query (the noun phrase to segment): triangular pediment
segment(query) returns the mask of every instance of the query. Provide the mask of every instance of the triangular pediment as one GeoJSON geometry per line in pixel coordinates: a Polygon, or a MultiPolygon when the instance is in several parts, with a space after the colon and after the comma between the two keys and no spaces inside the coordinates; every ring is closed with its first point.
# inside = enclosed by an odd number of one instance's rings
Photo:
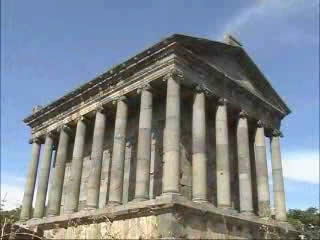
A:
{"type": "Polygon", "coordinates": [[[182,35],[178,35],[178,40],[182,45],[200,58],[213,68],[222,73],[227,77],[232,80],[252,94],[253,94],[270,104],[281,111],[285,115],[289,114],[290,110],[271,85],[256,65],[247,54],[243,48],[229,45],[224,43],[198,38],[191,37],[182,35]]]}

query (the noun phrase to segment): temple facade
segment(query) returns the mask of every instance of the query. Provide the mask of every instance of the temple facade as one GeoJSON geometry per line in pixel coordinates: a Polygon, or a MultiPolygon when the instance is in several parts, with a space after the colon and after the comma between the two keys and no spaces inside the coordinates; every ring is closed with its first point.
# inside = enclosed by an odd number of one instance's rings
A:
{"type": "Polygon", "coordinates": [[[224,237],[261,238],[265,225],[277,234],[287,234],[292,230],[286,222],[286,205],[281,161],[280,132],[281,120],[290,113],[289,109],[244,50],[240,43],[229,35],[223,43],[189,36],[174,34],[46,106],[36,108],[24,121],[31,129],[32,154],[26,182],[20,222],[41,231],[46,238],[110,238],[112,233],[117,238],[183,237],[188,238],[220,238],[224,237]],[[266,147],[270,143],[272,168],[272,176],[268,175],[266,147]],[[271,208],[269,183],[272,179],[274,208],[271,208]]]}

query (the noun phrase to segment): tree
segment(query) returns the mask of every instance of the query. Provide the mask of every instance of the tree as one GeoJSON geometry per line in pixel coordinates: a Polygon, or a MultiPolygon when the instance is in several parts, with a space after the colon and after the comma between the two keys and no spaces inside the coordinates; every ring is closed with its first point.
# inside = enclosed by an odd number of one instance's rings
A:
{"type": "Polygon", "coordinates": [[[288,214],[287,212],[288,222],[290,223],[294,226],[295,226],[297,230],[301,232],[305,239],[320,239],[320,214],[319,209],[312,207],[309,208],[305,210],[295,209],[289,209],[288,214]]]}

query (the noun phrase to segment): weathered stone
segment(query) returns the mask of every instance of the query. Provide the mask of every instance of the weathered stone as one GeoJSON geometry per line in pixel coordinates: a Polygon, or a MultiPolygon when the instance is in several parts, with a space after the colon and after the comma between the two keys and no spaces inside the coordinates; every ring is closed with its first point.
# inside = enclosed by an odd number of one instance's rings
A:
{"type": "Polygon", "coordinates": [[[26,180],[24,196],[23,196],[21,213],[20,218],[22,220],[28,220],[31,216],[32,205],[36,180],[38,166],[40,153],[40,149],[41,145],[39,140],[35,138],[32,142],[32,158],[30,163],[26,180]]]}
{"type": "Polygon", "coordinates": [[[151,150],[151,138],[152,116],[152,93],[150,88],[145,87],[141,90],[141,94],[140,115],[139,122],[138,145],[137,158],[136,177],[135,200],[145,200],[149,199],[149,190],[150,172],[151,150]]]}
{"type": "Polygon", "coordinates": [[[256,130],[255,137],[254,147],[255,157],[256,177],[257,181],[258,206],[258,214],[263,217],[270,216],[270,195],[269,191],[268,172],[266,152],[265,139],[264,127],[262,126],[258,126],[256,130]]]}
{"type": "Polygon", "coordinates": [[[274,202],[276,219],[280,221],[286,221],[286,207],[285,200],[284,185],[282,169],[281,157],[280,146],[280,134],[275,133],[272,138],[271,141],[272,170],[273,182],[274,202]]]}
{"type": "Polygon", "coordinates": [[[164,165],[163,166],[163,177],[162,194],[179,194],[179,186],[180,164],[180,85],[178,80],[174,79],[174,75],[169,75],[167,81],[167,88],[166,111],[166,119],[164,132],[163,143],[163,149],[164,153],[163,158],[164,165]]]}
{"type": "Polygon", "coordinates": [[[70,128],[65,125],[61,127],[60,131],[59,142],[58,146],[57,153],[55,168],[53,169],[53,173],[51,187],[49,192],[48,211],[48,215],[51,216],[59,215],[62,196],[63,186],[64,181],[65,169],[67,158],[69,143],[70,128]]]}
{"type": "Polygon", "coordinates": [[[215,123],[216,125],[216,162],[217,168],[216,166],[217,184],[217,206],[223,208],[231,208],[231,193],[230,186],[231,182],[229,158],[229,143],[227,113],[227,108],[226,104],[225,99],[221,99],[217,108],[215,123]]]}
{"type": "Polygon", "coordinates": [[[240,206],[240,212],[246,214],[250,214],[253,212],[252,193],[251,170],[250,162],[249,145],[248,126],[247,119],[247,115],[241,111],[237,127],[237,138],[238,160],[238,174],[239,184],[240,206]]]}
{"type": "Polygon", "coordinates": [[[194,98],[193,107],[192,133],[192,140],[193,142],[192,147],[193,151],[192,160],[192,200],[199,202],[207,202],[207,164],[206,141],[206,113],[205,115],[206,107],[206,101],[204,91],[195,94],[194,98]]]}
{"type": "Polygon", "coordinates": [[[128,108],[125,97],[121,97],[117,102],[117,110],[116,115],[114,136],[113,151],[111,167],[109,200],[107,204],[122,204],[123,184],[124,168],[126,136],[127,124],[128,112],[128,108]]]}
{"type": "Polygon", "coordinates": [[[77,124],[75,140],[74,144],[72,160],[71,173],[70,191],[68,194],[65,208],[65,212],[68,213],[75,212],[78,208],[78,206],[80,191],[81,180],[83,164],[84,150],[86,135],[86,121],[83,117],[78,120],[77,124]]]}
{"type": "Polygon", "coordinates": [[[91,159],[92,163],[88,181],[87,204],[87,208],[97,208],[99,203],[99,196],[101,176],[102,163],[103,151],[104,141],[104,137],[106,125],[106,115],[103,111],[103,109],[98,109],[96,112],[95,124],[94,128],[93,141],[92,146],[91,159]]]}
{"type": "Polygon", "coordinates": [[[53,149],[54,141],[52,134],[49,133],[46,137],[45,141],[44,148],[43,156],[39,175],[39,180],[37,192],[36,197],[35,207],[33,217],[37,218],[41,218],[44,216],[46,199],[48,187],[49,177],[51,166],[51,162],[53,149]]]}

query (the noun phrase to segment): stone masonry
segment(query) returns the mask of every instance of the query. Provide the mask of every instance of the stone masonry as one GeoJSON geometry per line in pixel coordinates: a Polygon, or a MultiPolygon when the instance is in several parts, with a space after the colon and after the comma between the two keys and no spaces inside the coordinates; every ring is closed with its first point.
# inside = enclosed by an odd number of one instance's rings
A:
{"type": "Polygon", "coordinates": [[[28,172],[21,212],[21,224],[41,232],[48,238],[148,238],[153,237],[168,238],[262,238],[266,225],[275,235],[291,237],[294,231],[286,221],[285,195],[281,162],[280,137],[281,120],[291,112],[244,50],[240,43],[231,36],[227,36],[224,43],[175,34],[158,43],[43,108],[39,108],[23,121],[31,128],[32,155],[28,172]],[[266,147],[266,138],[270,139],[274,204],[274,217],[271,213],[266,147]]]}

